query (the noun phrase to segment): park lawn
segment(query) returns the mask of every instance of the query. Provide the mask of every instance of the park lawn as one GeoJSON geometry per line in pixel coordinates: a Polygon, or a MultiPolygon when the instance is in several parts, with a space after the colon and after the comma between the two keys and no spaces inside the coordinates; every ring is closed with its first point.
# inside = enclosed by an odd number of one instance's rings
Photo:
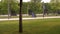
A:
{"type": "MultiPolygon", "coordinates": [[[[0,19],[8,18],[8,16],[0,16],[0,19]]],[[[18,18],[18,16],[12,16],[9,18],[18,18]]]]}
{"type": "MultiPolygon", "coordinates": [[[[22,34],[60,34],[60,18],[59,19],[44,19],[44,20],[43,19],[40,19],[40,20],[23,20],[23,33],[22,34]]],[[[19,21],[0,21],[0,34],[19,34],[18,30],[19,30],[19,23],[18,23],[19,21]]],[[[20,34],[21,34],[21,33],[20,34]]]]}
{"type": "MultiPolygon", "coordinates": [[[[0,19],[8,18],[8,16],[0,16],[0,19]]],[[[19,18],[19,16],[12,16],[9,18],[19,18]]],[[[21,16],[24,18],[31,18],[31,16],[21,16]]]]}

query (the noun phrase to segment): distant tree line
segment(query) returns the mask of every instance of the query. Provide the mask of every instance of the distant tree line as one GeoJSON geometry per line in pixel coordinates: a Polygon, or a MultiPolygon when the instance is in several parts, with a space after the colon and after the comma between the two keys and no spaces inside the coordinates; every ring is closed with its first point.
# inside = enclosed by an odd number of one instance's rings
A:
{"type": "MultiPolygon", "coordinates": [[[[31,9],[34,13],[38,14],[43,13],[43,9],[42,6],[43,6],[41,2],[41,0],[39,1],[40,0],[36,1],[38,0],[34,1],[33,0],[30,2],[23,2],[22,9],[22,14],[27,14],[29,9],[31,9]]],[[[46,9],[47,9],[49,13],[53,13],[59,11],[60,11],[60,3],[55,3],[49,2],[51,3],[43,3],[46,4],[46,9]]],[[[19,9],[20,11],[19,6],[19,2],[15,1],[16,0],[11,0],[10,5],[11,9],[10,9],[12,13],[20,14],[19,13],[19,9]]],[[[7,0],[3,0],[5,1],[1,1],[0,4],[0,14],[8,14],[8,4],[7,0]]]]}

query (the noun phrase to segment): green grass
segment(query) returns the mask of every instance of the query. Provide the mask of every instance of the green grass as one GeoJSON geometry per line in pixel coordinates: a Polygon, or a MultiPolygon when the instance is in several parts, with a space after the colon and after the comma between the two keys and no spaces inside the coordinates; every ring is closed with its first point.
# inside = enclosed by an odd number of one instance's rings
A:
{"type": "MultiPolygon", "coordinates": [[[[0,16],[0,19],[8,18],[8,16],[0,16]]],[[[12,16],[9,18],[18,18],[18,16],[12,16]]]]}
{"type": "MultiPolygon", "coordinates": [[[[0,16],[0,19],[8,18],[8,16],[0,16]]],[[[19,16],[12,16],[9,18],[19,18],[19,16]]],[[[23,17],[27,17],[25,18],[30,17],[32,16],[30,16],[21,16],[23,17]]]]}
{"type": "MultiPolygon", "coordinates": [[[[23,33],[22,34],[60,34],[60,18],[59,19],[44,19],[44,20],[42,19],[41,20],[25,20],[23,21],[23,33]]],[[[18,21],[0,21],[0,34],[19,34],[18,30],[19,30],[19,24],[18,21]]],[[[21,34],[21,33],[20,34],[21,34]]]]}

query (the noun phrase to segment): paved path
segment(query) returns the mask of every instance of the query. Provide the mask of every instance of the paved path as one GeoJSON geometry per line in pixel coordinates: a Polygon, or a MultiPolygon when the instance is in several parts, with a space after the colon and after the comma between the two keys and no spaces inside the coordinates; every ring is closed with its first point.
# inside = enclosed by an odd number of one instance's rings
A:
{"type": "MultiPolygon", "coordinates": [[[[37,19],[42,19],[53,18],[60,18],[60,16],[53,16],[49,17],[43,17],[45,18],[41,17],[37,17],[33,18],[34,17],[30,18],[23,18],[21,19],[26,20],[37,19]]],[[[19,20],[19,18],[11,18],[9,19],[0,19],[0,21],[4,21],[11,20],[19,20]]]]}
{"type": "MultiPolygon", "coordinates": [[[[22,16],[30,16],[27,14],[22,14],[22,16]]],[[[0,15],[1,16],[9,16],[7,15],[0,15]]],[[[38,15],[44,15],[42,14],[35,14],[38,15]]],[[[19,16],[18,13],[17,16],[19,16]]]]}

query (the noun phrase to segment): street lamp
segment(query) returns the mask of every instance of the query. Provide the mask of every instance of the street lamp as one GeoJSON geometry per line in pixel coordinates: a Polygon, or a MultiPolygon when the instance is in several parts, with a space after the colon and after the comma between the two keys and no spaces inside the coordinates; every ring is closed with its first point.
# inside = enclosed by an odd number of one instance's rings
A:
{"type": "Polygon", "coordinates": [[[11,12],[10,7],[11,9],[10,4],[10,0],[6,1],[8,2],[8,20],[10,17],[11,12]]]}
{"type": "Polygon", "coordinates": [[[42,2],[43,12],[43,16],[44,18],[44,13],[45,7],[44,2],[42,2]]]}

